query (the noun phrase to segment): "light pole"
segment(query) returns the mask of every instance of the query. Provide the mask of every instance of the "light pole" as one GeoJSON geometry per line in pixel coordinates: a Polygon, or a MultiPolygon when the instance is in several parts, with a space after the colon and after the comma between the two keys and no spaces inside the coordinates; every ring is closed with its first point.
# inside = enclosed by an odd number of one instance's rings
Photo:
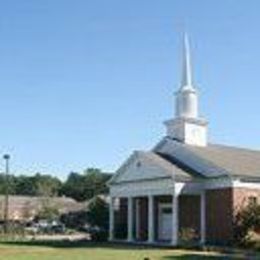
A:
{"type": "Polygon", "coordinates": [[[3,158],[5,161],[5,196],[4,213],[4,231],[6,235],[8,233],[9,223],[8,224],[9,220],[8,218],[9,216],[9,165],[10,155],[6,154],[3,157],[3,158]]]}

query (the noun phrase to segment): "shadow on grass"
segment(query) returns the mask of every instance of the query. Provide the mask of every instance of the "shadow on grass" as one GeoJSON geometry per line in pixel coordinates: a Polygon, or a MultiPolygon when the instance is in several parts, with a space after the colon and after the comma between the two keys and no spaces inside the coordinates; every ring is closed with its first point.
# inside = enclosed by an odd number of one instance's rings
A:
{"type": "Polygon", "coordinates": [[[167,260],[179,259],[182,260],[187,259],[198,260],[202,259],[217,260],[222,260],[237,259],[234,257],[230,256],[215,256],[205,255],[189,254],[184,254],[180,256],[166,256],[162,257],[162,259],[167,260]]]}
{"type": "MultiPolygon", "coordinates": [[[[102,249],[121,250],[165,250],[169,249],[169,247],[163,248],[165,247],[152,247],[148,245],[142,245],[118,243],[100,242],[94,242],[83,240],[77,241],[61,240],[57,241],[45,240],[31,240],[29,241],[0,241],[0,245],[12,246],[37,247],[46,247],[62,249],[72,249],[83,248],[87,249],[88,248],[93,249],[98,248],[102,249]]],[[[181,259],[179,260],[190,259],[194,260],[199,259],[219,260],[240,259],[260,259],[259,256],[257,257],[255,253],[250,254],[244,253],[245,254],[240,253],[238,258],[238,255],[232,255],[231,253],[221,252],[220,251],[220,255],[199,255],[188,251],[184,249],[182,255],[174,255],[174,250],[172,255],[162,256],[161,259],[166,260],[181,259]]],[[[182,248],[177,248],[180,250],[182,248]]]]}
{"type": "Polygon", "coordinates": [[[128,245],[121,243],[98,242],[92,242],[84,240],[77,241],[63,240],[56,241],[46,240],[33,240],[29,241],[0,241],[0,245],[21,246],[49,247],[54,248],[72,249],[75,248],[101,248],[117,250],[132,250],[134,249],[143,250],[147,249],[152,250],[158,250],[158,248],[155,248],[143,245],[128,245]]]}
{"type": "Polygon", "coordinates": [[[218,260],[225,260],[244,259],[256,259],[254,260],[260,259],[258,254],[254,253],[242,253],[238,254],[226,253],[220,253],[220,255],[209,255],[211,254],[206,255],[202,255],[194,254],[187,252],[185,253],[177,256],[175,255],[170,256],[170,255],[162,257],[163,260],[184,259],[193,259],[197,260],[201,259],[218,260]]]}

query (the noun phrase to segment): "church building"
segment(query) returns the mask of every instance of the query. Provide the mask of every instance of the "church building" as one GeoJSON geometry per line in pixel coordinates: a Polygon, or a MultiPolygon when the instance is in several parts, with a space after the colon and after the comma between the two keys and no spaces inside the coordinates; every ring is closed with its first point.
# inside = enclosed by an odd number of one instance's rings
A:
{"type": "Polygon", "coordinates": [[[166,134],[150,151],[134,151],[118,170],[109,183],[111,200],[110,207],[109,235],[110,241],[125,241],[131,243],[166,244],[177,246],[181,241],[185,232],[191,233],[194,240],[201,244],[226,244],[233,240],[233,223],[236,213],[250,202],[255,202],[260,199],[260,151],[239,148],[209,143],[207,135],[208,121],[199,116],[199,98],[198,91],[194,84],[192,76],[190,49],[188,38],[185,34],[184,41],[183,70],[182,81],[176,95],[175,117],[165,122],[166,134]]]}

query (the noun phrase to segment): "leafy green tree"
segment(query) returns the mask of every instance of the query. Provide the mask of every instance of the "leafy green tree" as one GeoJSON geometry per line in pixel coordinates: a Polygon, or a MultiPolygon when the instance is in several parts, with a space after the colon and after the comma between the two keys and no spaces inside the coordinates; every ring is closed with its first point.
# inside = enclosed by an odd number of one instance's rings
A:
{"type": "Polygon", "coordinates": [[[71,172],[69,175],[62,188],[62,192],[61,193],[66,196],[69,197],[73,198],[78,201],[83,201],[84,199],[84,188],[83,179],[82,175],[79,174],[74,172],[71,172]]]}
{"type": "Polygon", "coordinates": [[[43,196],[57,196],[60,192],[62,186],[62,182],[57,178],[49,175],[42,175],[38,173],[34,176],[35,181],[36,191],[36,195],[43,196]]]}
{"type": "Polygon", "coordinates": [[[107,194],[108,192],[107,181],[110,179],[111,175],[103,173],[98,169],[92,168],[88,168],[90,169],[85,170],[83,174],[85,199],[89,199],[95,197],[96,195],[103,194],[107,194]]]}
{"type": "Polygon", "coordinates": [[[14,194],[18,195],[37,196],[39,192],[39,185],[45,185],[47,189],[51,189],[51,193],[54,194],[59,194],[61,189],[62,183],[59,179],[50,175],[42,175],[38,173],[33,176],[27,176],[23,175],[15,177],[15,190],[14,194]]]}
{"type": "MultiPolygon", "coordinates": [[[[8,178],[8,186],[9,194],[15,194],[16,190],[16,180],[15,176],[11,175],[9,175],[8,178]]],[[[0,176],[0,194],[5,194],[6,178],[5,174],[3,173],[1,173],[0,176]]]]}
{"type": "MultiPolygon", "coordinates": [[[[50,175],[37,173],[33,176],[20,175],[20,176],[9,175],[8,182],[9,194],[13,195],[36,196],[41,196],[44,191],[46,190],[48,194],[52,194],[52,196],[65,196],[73,198],[78,201],[83,201],[88,200],[99,194],[107,194],[108,192],[107,181],[111,178],[111,174],[104,173],[99,169],[93,168],[89,168],[81,174],[75,172],[71,172],[65,182],[60,181],[57,177],[54,177],[50,175]]],[[[0,194],[4,194],[6,182],[5,181],[5,175],[0,173],[0,194]]]]}
{"type": "Polygon", "coordinates": [[[110,174],[103,173],[98,169],[92,168],[88,168],[90,169],[85,170],[83,174],[82,175],[78,173],[73,172],[69,175],[67,180],[65,182],[62,189],[62,194],[67,195],[65,196],[71,197],[78,201],[84,201],[90,199],[99,194],[104,194],[108,193],[107,181],[111,178],[110,174]]]}
{"type": "Polygon", "coordinates": [[[107,230],[108,229],[109,219],[109,207],[108,203],[104,200],[97,196],[90,201],[88,208],[88,220],[90,225],[92,226],[96,226],[107,230]]]}
{"type": "Polygon", "coordinates": [[[37,187],[35,183],[35,177],[21,175],[21,176],[16,177],[15,192],[16,195],[20,195],[35,196],[37,192],[37,187]]]}
{"type": "Polygon", "coordinates": [[[88,207],[88,221],[90,225],[94,228],[90,235],[91,235],[91,239],[94,241],[106,241],[108,238],[109,215],[109,208],[108,203],[104,200],[97,196],[92,199],[88,207]]]}

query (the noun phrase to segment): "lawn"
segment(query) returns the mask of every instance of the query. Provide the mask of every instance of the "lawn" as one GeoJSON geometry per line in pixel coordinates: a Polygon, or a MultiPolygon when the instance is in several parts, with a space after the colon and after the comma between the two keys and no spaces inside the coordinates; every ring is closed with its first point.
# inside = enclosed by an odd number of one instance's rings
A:
{"type": "Polygon", "coordinates": [[[147,259],[152,260],[191,259],[244,259],[248,257],[244,255],[234,256],[221,255],[221,254],[212,252],[210,253],[191,250],[169,249],[152,248],[137,246],[116,245],[106,244],[93,244],[85,242],[78,243],[66,242],[2,242],[0,245],[0,259],[9,260],[30,260],[34,259],[39,260],[83,260],[89,259],[94,260],[128,260],[126,259],[140,260],[147,259]]]}

